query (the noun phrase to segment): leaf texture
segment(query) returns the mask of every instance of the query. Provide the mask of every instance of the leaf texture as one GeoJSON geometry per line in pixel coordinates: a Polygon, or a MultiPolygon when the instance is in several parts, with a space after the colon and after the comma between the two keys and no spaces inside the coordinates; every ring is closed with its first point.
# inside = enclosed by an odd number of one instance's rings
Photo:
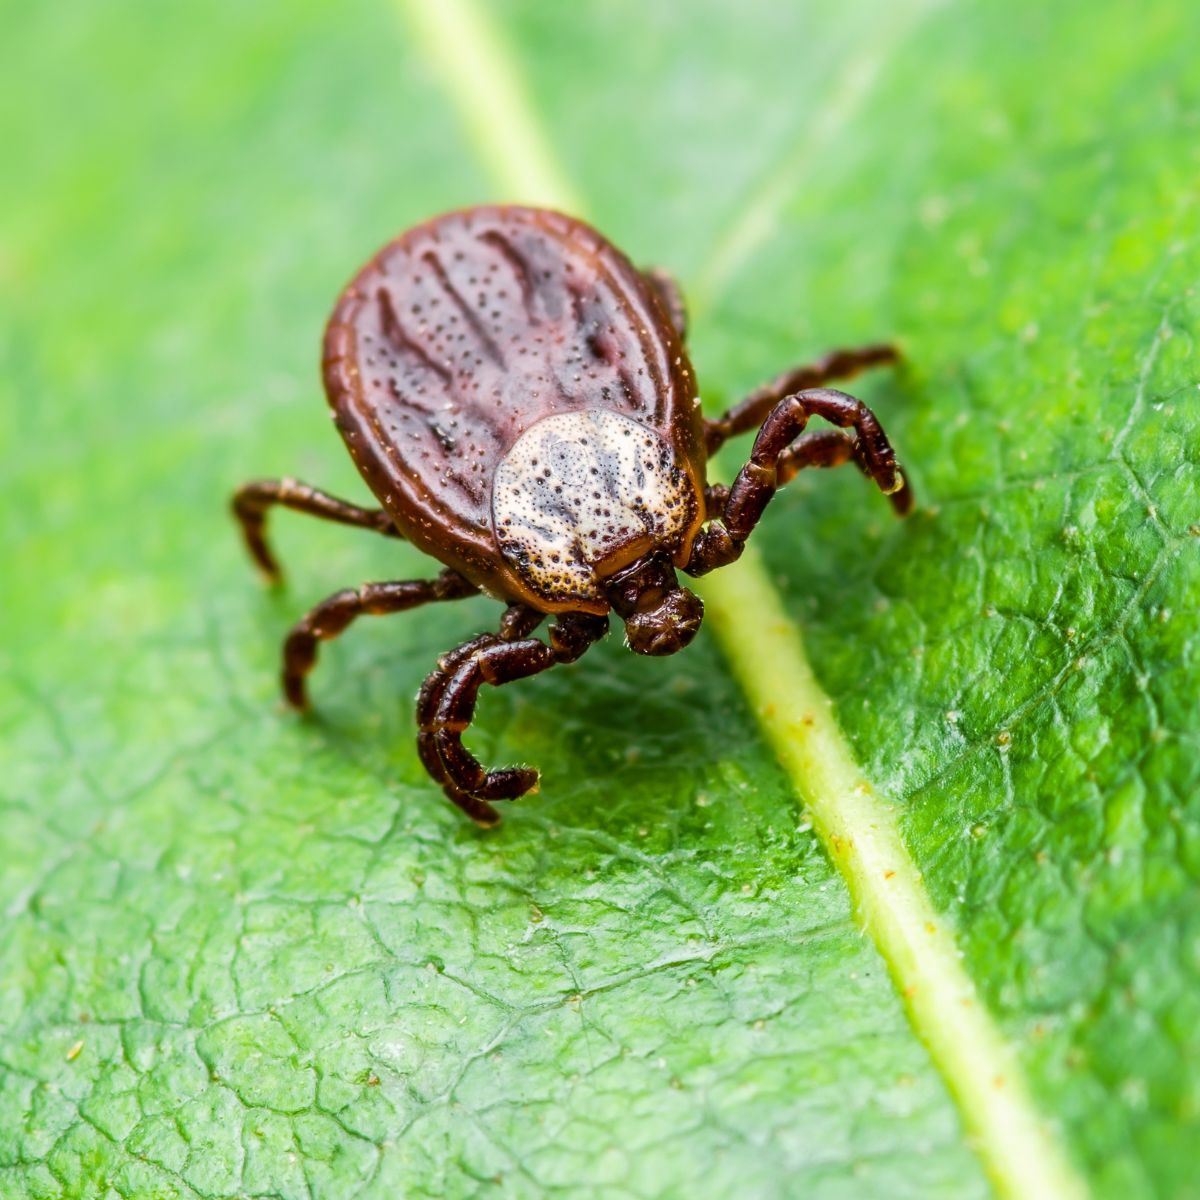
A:
{"type": "MultiPolygon", "coordinates": [[[[457,117],[454,89],[403,15],[366,2],[154,7],[123,0],[114,9],[11,12],[0,126],[18,181],[0,245],[4,584],[0,708],[0,1196],[984,1196],[996,1191],[968,1140],[961,1095],[926,1048],[872,935],[857,924],[842,864],[825,852],[712,635],[671,661],[635,660],[613,638],[575,666],[488,696],[473,743],[488,760],[538,762],[545,784],[490,835],[466,827],[423,778],[412,748],[411,698],[436,654],[496,619],[482,600],[362,625],[322,651],[310,723],[277,709],[276,644],[301,610],[345,584],[429,573],[410,548],[285,516],[275,524],[289,589],[263,594],[241,558],[224,500],[243,477],[289,473],[361,498],[316,389],[318,332],[339,286],[376,245],[425,215],[537,181],[519,139],[490,156],[457,117]]],[[[985,1009],[1017,1057],[1040,1117],[1098,1197],[1188,1197],[1200,1114],[1197,913],[1198,317],[1196,16],[1183,4],[1033,5],[648,6],[494,5],[497,97],[527,95],[563,177],[619,246],[678,272],[694,305],[691,344],[710,410],[784,366],[837,345],[895,335],[907,353],[902,371],[861,381],[912,469],[922,509],[902,526],[855,475],[802,476],[772,505],[757,543],[860,765],[886,803],[985,1009]]]]}

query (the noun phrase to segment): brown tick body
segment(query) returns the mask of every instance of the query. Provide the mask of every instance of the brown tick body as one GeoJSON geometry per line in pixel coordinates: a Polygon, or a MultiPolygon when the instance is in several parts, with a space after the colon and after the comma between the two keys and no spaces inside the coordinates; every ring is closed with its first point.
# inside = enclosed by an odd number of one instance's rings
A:
{"type": "Polygon", "coordinates": [[[500,685],[576,659],[607,632],[610,611],[623,619],[630,648],[650,656],[674,653],[691,642],[704,612],[698,598],[678,584],[677,570],[696,576],[735,560],[771,496],[801,468],[853,462],[883,490],[901,515],[911,507],[911,494],[877,419],[859,400],[821,385],[897,357],[889,345],[837,352],[779,376],[713,422],[704,420],[686,351],[684,308],[675,284],[661,272],[642,272],[591,227],[555,212],[519,207],[482,207],[441,216],[385,245],[343,291],[325,332],[323,371],[327,397],[350,454],[382,507],[367,510],[288,479],[250,482],[237,492],[233,505],[254,559],[272,579],[280,572],[263,536],[266,510],[275,504],[408,540],[445,566],[433,580],[378,583],[336,593],[306,615],[284,643],[283,687],[292,706],[306,708],[305,677],[315,663],[318,642],[339,635],[354,619],[484,593],[508,604],[497,633],[479,635],[442,657],[420,691],[418,748],[423,764],[452,800],[481,825],[499,821],[491,801],[514,799],[535,787],[538,772],[526,767],[486,771],[462,744],[482,684],[500,685]],[[758,428],[751,456],[730,488],[706,485],[706,461],[730,436],[758,428]],[[805,434],[814,414],[840,428],[805,434]],[[546,642],[531,636],[547,615],[555,617],[546,642]]]}

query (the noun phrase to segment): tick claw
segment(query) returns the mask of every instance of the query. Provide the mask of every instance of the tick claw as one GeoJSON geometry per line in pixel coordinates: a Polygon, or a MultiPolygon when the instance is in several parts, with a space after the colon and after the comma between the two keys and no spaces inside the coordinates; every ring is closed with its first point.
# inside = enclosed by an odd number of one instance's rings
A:
{"type": "Polygon", "coordinates": [[[452,786],[444,788],[445,794],[478,826],[483,829],[492,829],[499,825],[502,819],[500,813],[485,801],[462,793],[452,786]]]}

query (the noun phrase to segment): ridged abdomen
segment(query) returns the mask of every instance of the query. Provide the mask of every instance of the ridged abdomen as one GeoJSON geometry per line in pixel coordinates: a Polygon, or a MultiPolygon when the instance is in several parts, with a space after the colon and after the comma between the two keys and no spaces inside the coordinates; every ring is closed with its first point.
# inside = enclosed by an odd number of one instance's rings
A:
{"type": "Polygon", "coordinates": [[[651,429],[676,449],[678,464],[694,491],[703,486],[699,426],[689,365],[656,297],[624,256],[591,228],[556,213],[524,208],[481,208],[447,215],[411,231],[382,250],[347,287],[328,325],[325,347],[325,384],[341,432],[362,474],[403,532],[415,544],[497,594],[529,599],[512,558],[501,555],[492,526],[492,490],[496,472],[523,434],[546,417],[603,409],[651,429]]]}

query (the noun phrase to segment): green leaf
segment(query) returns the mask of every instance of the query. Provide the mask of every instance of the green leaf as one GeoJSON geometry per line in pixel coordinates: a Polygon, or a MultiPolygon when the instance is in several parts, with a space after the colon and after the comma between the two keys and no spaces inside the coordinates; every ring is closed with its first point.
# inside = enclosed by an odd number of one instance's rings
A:
{"type": "Polygon", "coordinates": [[[803,1196],[1194,1195],[1194,1141],[1200,1130],[1198,563],[1200,85],[1193,66],[1200,19],[1182,3],[838,6],[427,4],[145,6],[12,11],[0,125],[16,189],[0,243],[4,575],[0,699],[0,1196],[799,1195],[803,1196]],[[675,269],[693,301],[692,351],[711,410],[788,364],[841,343],[899,337],[907,365],[854,386],[881,414],[919,488],[921,510],[902,525],[852,472],[803,475],[770,507],[750,562],[711,579],[709,634],[671,661],[636,660],[613,638],[575,666],[487,696],[473,743],[489,761],[536,761],[545,781],[493,834],[468,827],[425,780],[412,749],[411,697],[437,653],[496,619],[480,600],[362,625],[323,650],[310,723],[281,712],[274,693],[278,641],[301,611],[338,586],[430,572],[412,549],[285,515],[275,526],[290,588],[264,594],[248,571],[224,507],[230,489],[249,475],[291,473],[345,494],[365,495],[324,414],[314,371],[321,323],[344,278],[384,239],[433,211],[495,197],[569,200],[637,258],[675,269]]]}

